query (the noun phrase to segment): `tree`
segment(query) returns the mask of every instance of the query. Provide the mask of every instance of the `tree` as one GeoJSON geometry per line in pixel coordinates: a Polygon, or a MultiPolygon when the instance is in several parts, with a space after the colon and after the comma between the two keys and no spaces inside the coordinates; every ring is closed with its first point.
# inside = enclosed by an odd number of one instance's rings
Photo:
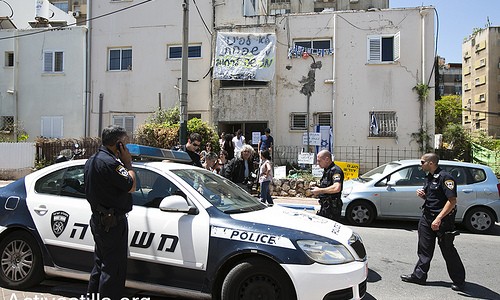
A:
{"type": "Polygon", "coordinates": [[[447,95],[438,100],[435,103],[435,121],[436,133],[444,133],[445,128],[449,124],[461,124],[462,113],[461,102],[461,97],[457,95],[447,95]]]}

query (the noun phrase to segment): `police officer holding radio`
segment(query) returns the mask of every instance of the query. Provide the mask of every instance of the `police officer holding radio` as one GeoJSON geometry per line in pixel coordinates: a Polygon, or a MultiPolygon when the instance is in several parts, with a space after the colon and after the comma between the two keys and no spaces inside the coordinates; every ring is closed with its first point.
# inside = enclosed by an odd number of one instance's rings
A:
{"type": "Polygon", "coordinates": [[[426,153],[421,158],[422,169],[428,173],[423,189],[417,189],[417,195],[425,200],[423,207],[423,212],[418,225],[418,248],[417,252],[419,259],[412,274],[401,276],[402,281],[419,284],[425,284],[435,248],[436,237],[446,264],[448,273],[453,282],[451,289],[458,291],[463,291],[465,283],[465,269],[458,253],[453,243],[454,239],[458,232],[454,231],[457,199],[457,188],[455,180],[449,173],[443,170],[438,166],[439,158],[435,153],[426,153]]]}
{"type": "Polygon", "coordinates": [[[123,128],[116,126],[110,126],[102,131],[102,144],[97,152],[86,162],[84,172],[86,197],[91,206],[92,212],[90,224],[95,243],[94,256],[94,266],[91,272],[88,288],[88,297],[102,299],[107,296],[110,300],[121,299],[124,293],[128,252],[128,224],[126,215],[132,208],[132,198],[131,193],[136,189],[136,177],[132,167],[132,157],[125,145],[128,141],[128,135],[123,128]]]}
{"type": "Polygon", "coordinates": [[[319,202],[321,207],[317,214],[319,215],[339,222],[341,214],[342,206],[341,193],[343,188],[344,174],[341,168],[334,163],[330,151],[326,150],[321,150],[317,155],[317,162],[320,167],[325,169],[320,182],[320,187],[315,187],[311,190],[314,195],[319,197],[319,202]]]}

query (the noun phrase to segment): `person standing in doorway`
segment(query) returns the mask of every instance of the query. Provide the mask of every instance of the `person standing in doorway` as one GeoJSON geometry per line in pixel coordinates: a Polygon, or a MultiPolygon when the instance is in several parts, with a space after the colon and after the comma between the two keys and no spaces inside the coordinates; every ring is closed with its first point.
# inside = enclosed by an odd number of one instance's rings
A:
{"type": "Polygon", "coordinates": [[[126,146],[129,139],[125,130],[117,126],[110,126],[102,131],[102,144],[99,149],[86,163],[84,169],[84,176],[86,199],[90,204],[92,212],[90,226],[95,243],[94,254],[94,265],[91,272],[87,291],[90,298],[108,298],[112,300],[120,300],[124,293],[127,268],[128,246],[128,230],[127,213],[132,210],[132,198],[131,193],[135,191],[136,185],[136,176],[132,166],[132,158],[126,146]]]}
{"type": "Polygon", "coordinates": [[[320,181],[320,187],[315,187],[311,190],[314,195],[319,197],[320,209],[317,214],[319,215],[333,220],[339,222],[343,203],[341,199],[341,193],[343,188],[344,174],[342,169],[333,162],[331,153],[327,150],[321,150],[317,155],[317,162],[320,167],[324,169],[323,175],[320,181]]]}
{"type": "Polygon", "coordinates": [[[433,153],[426,153],[421,158],[422,171],[428,172],[423,188],[416,191],[417,196],[424,199],[423,212],[418,225],[418,244],[417,253],[419,258],[412,274],[406,275],[401,275],[401,281],[423,285],[426,284],[428,273],[435,248],[436,238],[445,262],[448,273],[452,281],[451,289],[458,291],[463,291],[465,286],[465,269],[460,257],[454,245],[454,238],[459,233],[455,231],[455,223],[457,196],[457,188],[455,179],[447,172],[440,168],[438,164],[439,158],[437,154],[433,153]]]}
{"type": "Polygon", "coordinates": [[[274,140],[272,136],[270,135],[271,131],[270,128],[266,128],[265,130],[265,134],[261,136],[259,141],[258,144],[258,152],[260,152],[264,150],[269,150],[269,153],[272,157],[273,152],[274,140]]]}
{"type": "Polygon", "coordinates": [[[236,154],[241,151],[242,148],[245,143],[245,138],[242,134],[242,130],[240,129],[238,129],[235,135],[232,140],[235,148],[235,154],[236,154]]]}

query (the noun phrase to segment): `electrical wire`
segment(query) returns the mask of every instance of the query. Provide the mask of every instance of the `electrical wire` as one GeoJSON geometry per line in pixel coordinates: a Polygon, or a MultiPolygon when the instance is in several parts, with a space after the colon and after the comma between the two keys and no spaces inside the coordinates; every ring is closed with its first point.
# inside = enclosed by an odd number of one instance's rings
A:
{"type": "Polygon", "coordinates": [[[193,2],[195,6],[199,16],[205,27],[208,32],[212,37],[213,35],[213,34],[207,25],[202,15],[196,2],[196,0],[193,0],[193,2]]]}
{"type": "Polygon", "coordinates": [[[14,12],[11,6],[7,1],[1,0],[0,1],[0,2],[4,2],[10,9],[11,11],[11,15],[7,18],[12,18],[14,14],[14,12]]]}
{"type": "MultiPolygon", "coordinates": [[[[52,31],[59,30],[66,28],[70,26],[76,25],[80,23],[83,23],[83,21],[76,21],[78,22],[68,24],[58,27],[52,27],[47,29],[34,32],[27,33],[16,35],[18,36],[12,36],[0,38],[0,40],[4,40],[23,37],[52,31]]],[[[85,22],[98,19],[118,13],[147,3],[152,1],[154,0],[144,0],[144,1],[131,5],[127,7],[123,8],[91,18],[85,20],[85,22]]]]}

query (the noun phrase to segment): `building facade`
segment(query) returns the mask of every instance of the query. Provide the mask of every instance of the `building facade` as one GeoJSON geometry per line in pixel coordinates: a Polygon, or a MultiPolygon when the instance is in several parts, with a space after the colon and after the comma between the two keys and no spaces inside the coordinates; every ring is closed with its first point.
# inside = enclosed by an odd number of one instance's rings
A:
{"type": "MultiPolygon", "coordinates": [[[[271,80],[254,82],[214,78],[212,92],[212,120],[227,132],[242,127],[247,137],[255,130],[271,127],[276,145],[299,145],[305,147],[304,134],[317,131],[317,125],[331,126],[334,146],[389,147],[418,149],[419,145],[412,138],[422,127],[430,136],[434,136],[434,95],[430,95],[426,102],[420,102],[413,88],[420,82],[434,82],[434,76],[431,71],[434,62],[433,47],[434,14],[431,8],[396,9],[360,11],[324,11],[320,13],[303,13],[268,16],[257,15],[250,17],[246,16],[248,10],[238,14],[241,9],[237,3],[227,2],[216,7],[215,34],[230,36],[234,39],[241,35],[270,35],[276,38],[274,76],[271,80]],[[303,90],[312,90],[308,84],[313,78],[313,92],[308,95],[303,90]]],[[[219,61],[216,56],[215,63],[216,68],[219,61]]]]}
{"type": "Polygon", "coordinates": [[[478,131],[484,131],[488,136],[500,137],[500,72],[500,27],[489,27],[475,31],[462,45],[463,69],[463,93],[462,102],[464,109],[462,118],[464,127],[471,132],[478,131]]]}
{"type": "MultiPolygon", "coordinates": [[[[48,11],[52,11],[45,20],[36,10],[34,1],[28,0],[17,0],[10,4],[13,12],[11,18],[8,11],[4,21],[0,22],[0,52],[3,59],[0,71],[0,127],[4,139],[11,140],[28,137],[31,142],[38,137],[51,137],[55,138],[68,137],[78,138],[84,136],[85,118],[85,71],[86,27],[63,27],[74,22],[74,18],[52,6],[48,7],[48,11]],[[59,30],[50,30],[54,28],[59,30]]],[[[0,15],[4,16],[5,11],[0,9],[0,15]]]]}

